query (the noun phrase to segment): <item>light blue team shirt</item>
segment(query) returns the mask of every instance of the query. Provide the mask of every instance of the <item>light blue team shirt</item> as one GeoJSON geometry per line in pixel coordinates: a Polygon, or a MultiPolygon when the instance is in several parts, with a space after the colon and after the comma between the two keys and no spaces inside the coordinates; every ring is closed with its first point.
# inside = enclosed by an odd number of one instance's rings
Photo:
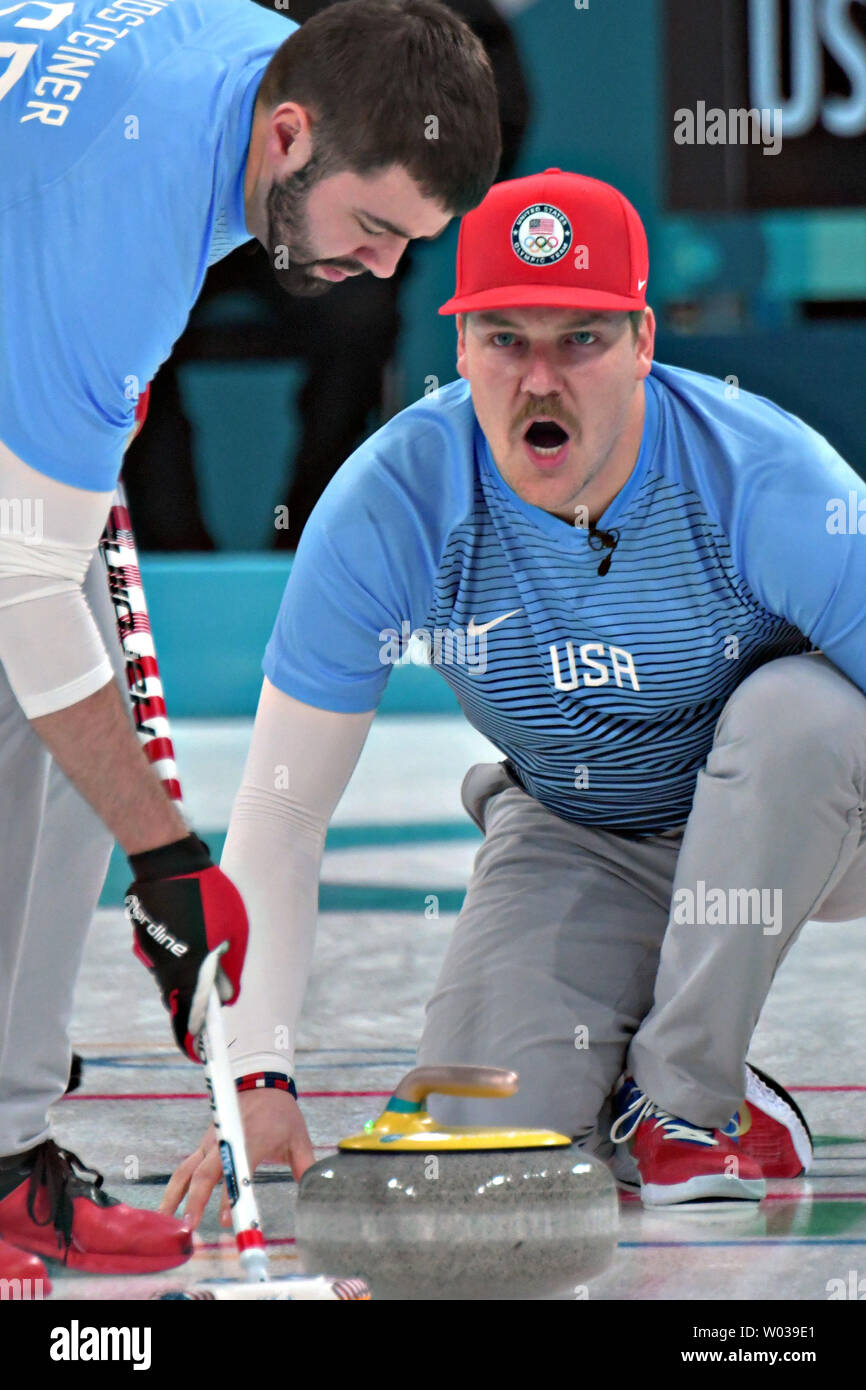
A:
{"type": "Polygon", "coordinates": [[[261,76],[274,51],[299,27],[281,15],[243,0],[79,0],[70,3],[0,0],[0,440],[30,466],[62,482],[93,490],[110,490],[116,482],[139,391],[145,388],[183,330],[209,265],[251,237],[245,225],[243,185],[253,108],[261,76]]]}
{"type": "Polygon", "coordinates": [[[656,364],[646,383],[646,418],[634,472],[596,525],[620,533],[608,573],[599,576],[600,561],[611,551],[592,549],[588,533],[520,499],[499,474],[476,418],[468,384],[456,381],[398,414],[356,451],[327,486],[303,533],[263,666],[268,679],[287,694],[321,709],[362,712],[375,708],[410,632],[421,629],[436,668],[453,689],[468,720],[507,756],[514,778],[542,804],[569,820],[644,834],[685,822],[690,812],[698,772],[707,759],[720,711],[735,688],[764,662],[817,647],[866,692],[866,485],[819,434],[775,404],[704,375],[656,364]]]}

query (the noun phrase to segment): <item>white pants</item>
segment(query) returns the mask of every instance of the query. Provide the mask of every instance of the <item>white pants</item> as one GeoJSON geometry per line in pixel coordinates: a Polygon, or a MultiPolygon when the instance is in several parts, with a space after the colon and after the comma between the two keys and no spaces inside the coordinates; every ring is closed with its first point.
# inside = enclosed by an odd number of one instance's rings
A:
{"type": "MultiPolygon", "coordinates": [[[[112,836],[55,763],[27,721],[0,666],[0,1158],[25,1151],[48,1137],[47,1109],[66,1091],[70,1060],[69,1027],[75,988],[86,937],[106,874],[113,843],[112,836]]],[[[86,576],[84,591],[124,691],[123,663],[102,559],[97,553],[86,576]]]]}

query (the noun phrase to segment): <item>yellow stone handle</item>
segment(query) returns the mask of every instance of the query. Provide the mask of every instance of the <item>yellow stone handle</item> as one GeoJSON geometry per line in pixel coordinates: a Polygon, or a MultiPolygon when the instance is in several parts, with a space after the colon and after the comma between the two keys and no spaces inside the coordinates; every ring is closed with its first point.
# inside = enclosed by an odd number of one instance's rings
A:
{"type": "Polygon", "coordinates": [[[394,1099],[417,1103],[423,1102],[430,1093],[463,1096],[496,1098],[509,1097],[517,1091],[520,1077],[515,1071],[492,1067],[463,1065],[440,1065],[415,1068],[402,1079],[393,1094],[394,1099]]]}

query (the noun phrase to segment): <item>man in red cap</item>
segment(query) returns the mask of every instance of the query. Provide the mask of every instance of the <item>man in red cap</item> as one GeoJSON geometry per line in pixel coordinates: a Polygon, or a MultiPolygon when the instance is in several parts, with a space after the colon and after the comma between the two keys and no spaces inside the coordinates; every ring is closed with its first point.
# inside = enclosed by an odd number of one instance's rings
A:
{"type": "MultiPolygon", "coordinates": [[[[496,186],[460,226],[456,294],[440,311],[457,314],[459,380],[411,406],[378,431],[338,472],[308,522],[264,662],[265,679],[244,781],[235,805],[222,864],[242,890],[253,926],[245,992],[232,1018],[251,1160],[288,1159],[298,1177],[313,1157],[292,1082],[295,1027],[310,965],[320,860],[328,821],[351,774],[390,670],[412,633],[422,638],[469,720],[503,752],[505,761],[471,767],[462,786],[463,805],[485,835],[428,1012],[418,1061],[511,1066],[521,1074],[519,1095],[502,1103],[443,1097],[436,1109],[442,1121],[552,1125],[608,1158],[615,1142],[630,1138],[646,1206],[762,1198],[767,1178],[797,1176],[812,1156],[808,1128],[788,1095],[745,1060],[775,969],[807,919],[844,920],[866,912],[866,546],[839,524],[832,500],[866,495],[866,485],[817,433],[773,404],[703,375],[654,363],[646,239],[636,211],[617,189],[587,177],[551,170],[496,186]],[[274,766],[288,765],[287,790],[274,791],[274,766]]],[[[165,1200],[172,1209],[189,1187],[188,1215],[197,1222],[220,1171],[212,1137],[177,1170],[165,1200]]]]}

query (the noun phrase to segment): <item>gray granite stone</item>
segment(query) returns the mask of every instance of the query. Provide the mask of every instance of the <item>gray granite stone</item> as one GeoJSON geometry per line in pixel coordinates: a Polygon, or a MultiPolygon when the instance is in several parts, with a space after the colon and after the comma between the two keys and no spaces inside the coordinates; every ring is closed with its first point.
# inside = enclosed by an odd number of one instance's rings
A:
{"type": "Polygon", "coordinates": [[[366,1277],[376,1298],[440,1300],[555,1298],[565,1296],[609,1265],[616,1245],[619,1209],[614,1181],[603,1164],[575,1146],[526,1150],[365,1153],[344,1152],[313,1165],[301,1180],[296,1213],[297,1248],[304,1270],[366,1277]]]}

